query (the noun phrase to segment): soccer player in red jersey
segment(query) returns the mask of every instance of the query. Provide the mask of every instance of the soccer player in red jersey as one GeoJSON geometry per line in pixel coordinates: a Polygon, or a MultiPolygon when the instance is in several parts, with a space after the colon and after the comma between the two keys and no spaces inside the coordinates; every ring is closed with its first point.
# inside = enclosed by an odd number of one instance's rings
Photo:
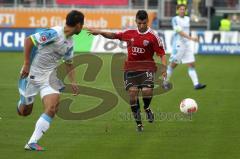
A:
{"type": "Polygon", "coordinates": [[[162,42],[158,35],[154,33],[152,29],[147,26],[149,21],[147,12],[144,10],[139,10],[136,15],[136,19],[137,29],[131,29],[116,33],[112,32],[107,32],[99,30],[92,29],[88,29],[89,34],[96,35],[101,35],[106,38],[111,39],[118,39],[127,42],[127,46],[128,56],[125,62],[124,69],[124,75],[125,87],[128,92],[130,99],[130,104],[133,115],[137,124],[137,131],[143,131],[143,127],[141,119],[139,99],[138,95],[140,90],[142,93],[144,108],[148,120],[151,124],[154,120],[154,115],[152,111],[149,107],[152,99],[153,94],[154,80],[154,75],[157,69],[153,58],[155,52],[161,58],[161,62],[164,67],[162,74],[162,78],[166,78],[166,68],[167,62],[162,42]]]}

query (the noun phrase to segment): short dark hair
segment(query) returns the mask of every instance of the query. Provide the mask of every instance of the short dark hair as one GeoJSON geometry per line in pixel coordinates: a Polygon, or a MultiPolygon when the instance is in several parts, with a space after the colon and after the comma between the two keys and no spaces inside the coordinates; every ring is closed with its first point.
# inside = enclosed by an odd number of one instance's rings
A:
{"type": "Polygon", "coordinates": [[[181,8],[179,7],[185,7],[183,8],[187,9],[187,6],[184,4],[179,4],[178,6],[177,4],[177,9],[181,8]]]}
{"type": "Polygon", "coordinates": [[[138,10],[137,14],[136,15],[136,19],[143,20],[148,19],[148,13],[144,10],[138,10]]]}
{"type": "Polygon", "coordinates": [[[73,10],[67,14],[66,21],[66,25],[73,27],[77,25],[79,23],[83,25],[84,23],[84,14],[82,12],[75,10],[73,10]]]}

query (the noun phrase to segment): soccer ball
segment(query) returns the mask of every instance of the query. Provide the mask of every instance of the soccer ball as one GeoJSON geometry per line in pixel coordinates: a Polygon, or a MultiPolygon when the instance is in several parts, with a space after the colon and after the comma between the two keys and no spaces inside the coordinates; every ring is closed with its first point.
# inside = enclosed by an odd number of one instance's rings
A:
{"type": "Polygon", "coordinates": [[[184,114],[188,114],[197,112],[198,108],[198,106],[195,100],[190,98],[185,98],[187,99],[183,99],[180,104],[180,111],[184,113],[184,114]]]}

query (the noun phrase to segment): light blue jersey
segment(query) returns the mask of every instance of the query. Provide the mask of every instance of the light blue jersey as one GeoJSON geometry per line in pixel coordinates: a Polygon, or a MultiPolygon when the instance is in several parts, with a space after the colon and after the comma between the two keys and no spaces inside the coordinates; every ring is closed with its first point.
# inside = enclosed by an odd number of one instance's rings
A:
{"type": "Polygon", "coordinates": [[[69,63],[72,62],[73,54],[73,37],[66,38],[64,32],[64,27],[57,26],[49,29],[45,29],[41,31],[30,36],[32,41],[36,47],[32,50],[31,59],[31,63],[29,75],[27,78],[21,78],[19,81],[19,86],[20,100],[17,106],[23,105],[27,105],[33,103],[35,95],[40,91],[41,98],[48,94],[59,93],[64,87],[63,83],[57,78],[56,71],[56,67],[58,66],[59,60],[63,59],[64,60],[69,63]]]}
{"type": "Polygon", "coordinates": [[[173,43],[173,48],[172,53],[169,60],[171,62],[178,63],[190,63],[195,61],[194,55],[192,49],[192,41],[180,35],[179,32],[184,32],[184,33],[189,35],[190,33],[190,18],[187,16],[182,17],[178,16],[176,16],[172,18],[172,26],[174,30],[173,43]]]}
{"type": "Polygon", "coordinates": [[[174,31],[175,31],[173,39],[174,48],[176,46],[174,45],[180,44],[184,44],[189,45],[187,44],[190,40],[187,39],[183,37],[178,34],[181,30],[182,31],[189,35],[190,31],[190,18],[187,16],[182,17],[178,16],[176,16],[172,18],[172,26],[174,31]]]}
{"type": "Polygon", "coordinates": [[[32,76],[36,76],[36,80],[40,81],[46,79],[50,73],[54,71],[58,64],[59,60],[63,59],[64,60],[70,62],[72,62],[71,61],[73,57],[73,39],[72,37],[68,38],[66,38],[64,32],[64,28],[62,27],[57,26],[49,29],[46,29],[42,31],[35,34],[31,35],[31,38],[34,44],[37,49],[36,50],[33,54],[35,54],[31,65],[30,72],[29,74],[32,76]]]}

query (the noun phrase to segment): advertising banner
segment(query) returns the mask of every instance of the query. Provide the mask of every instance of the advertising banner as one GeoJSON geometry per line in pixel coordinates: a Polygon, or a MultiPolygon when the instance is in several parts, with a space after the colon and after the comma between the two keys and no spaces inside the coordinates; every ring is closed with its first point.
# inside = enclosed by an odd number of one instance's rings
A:
{"type": "Polygon", "coordinates": [[[204,43],[206,44],[199,44],[199,46],[198,53],[201,54],[240,54],[240,44],[210,44],[204,43]]]}
{"type": "Polygon", "coordinates": [[[200,31],[191,33],[199,37],[200,42],[196,45],[197,49],[196,52],[198,52],[200,54],[240,54],[240,36],[238,32],[236,31],[227,32],[221,31],[200,31]]]}
{"type": "MultiPolygon", "coordinates": [[[[240,34],[237,32],[230,32],[210,31],[193,31],[190,33],[194,36],[197,36],[199,39],[199,43],[193,42],[190,43],[193,53],[204,54],[240,54],[240,34]]],[[[111,40],[104,38],[101,36],[96,36],[93,41],[91,52],[104,52],[108,53],[115,52],[127,52],[125,43],[118,40],[111,40]]],[[[162,40],[167,54],[172,52],[172,48],[174,32],[171,30],[166,30],[164,31],[157,31],[158,35],[162,40]]]]}
{"type": "MultiPolygon", "coordinates": [[[[91,52],[96,52],[113,53],[122,52],[127,53],[127,46],[126,42],[122,42],[118,40],[108,39],[105,38],[101,36],[96,36],[93,41],[92,45],[91,52]]],[[[166,53],[171,53],[172,51],[172,44],[174,32],[171,30],[168,30],[164,31],[155,31],[162,40],[166,53]]],[[[194,43],[194,42],[191,43],[193,51],[194,52],[196,52],[197,48],[195,48],[196,46],[194,43]]],[[[112,32],[116,32],[118,31],[114,31],[112,32]]]]}
{"type": "MultiPolygon", "coordinates": [[[[192,31],[191,34],[199,37],[199,43],[193,42],[190,43],[194,53],[203,54],[240,54],[240,34],[237,32],[227,32],[205,31],[192,31]]],[[[82,32],[78,35],[73,35],[74,41],[74,51],[78,53],[84,53],[88,52],[97,53],[118,53],[120,52],[127,53],[127,46],[126,42],[122,42],[118,40],[107,39],[102,36],[89,36],[86,30],[82,30],[82,32]]],[[[24,41],[25,37],[26,37],[40,30],[41,29],[12,29],[0,28],[0,51],[22,51],[23,49],[24,41]]],[[[166,53],[172,53],[172,47],[174,32],[171,30],[166,30],[164,31],[157,31],[158,36],[162,39],[166,53]]],[[[107,30],[105,31],[118,32],[118,30],[107,30]]]]}
{"type": "Polygon", "coordinates": [[[60,5],[81,5],[96,6],[102,5],[109,6],[113,5],[115,6],[119,5],[123,6],[127,6],[128,4],[128,0],[70,0],[72,1],[66,0],[56,0],[56,3],[60,5]]]}
{"type": "MultiPolygon", "coordinates": [[[[49,9],[33,8],[35,9],[27,8],[14,9],[8,8],[0,8],[0,28],[39,28],[52,27],[58,25],[65,25],[65,18],[67,14],[71,9],[65,9],[53,8],[49,9]]],[[[85,15],[85,19],[84,26],[92,28],[115,29],[122,29],[131,27],[135,27],[135,17],[136,11],[132,10],[112,10],[114,9],[106,10],[96,10],[80,9],[85,15]]],[[[150,25],[153,18],[154,13],[149,10],[149,15],[150,25]]]]}
{"type": "Polygon", "coordinates": [[[37,30],[35,29],[0,29],[0,51],[21,51],[23,50],[24,42],[25,37],[26,37],[32,34],[37,30]]]}
{"type": "Polygon", "coordinates": [[[94,38],[95,37],[91,36],[88,35],[86,30],[82,30],[80,34],[79,35],[75,35],[73,36],[74,42],[74,51],[79,53],[84,52],[84,53],[89,52],[91,51],[92,45],[94,38]]]}
{"type": "Polygon", "coordinates": [[[107,39],[101,36],[96,36],[93,41],[91,49],[91,52],[102,53],[121,53],[119,52],[127,53],[127,46],[126,42],[122,42],[118,40],[107,39]]]}
{"type": "MultiPolygon", "coordinates": [[[[43,29],[8,29],[0,28],[0,51],[23,51],[24,43],[24,39],[28,36],[37,32],[41,31],[43,29]]],[[[79,35],[75,35],[73,36],[74,40],[74,51],[77,52],[90,52],[92,46],[93,36],[88,36],[86,30],[82,30],[82,31],[79,35]]]]}

